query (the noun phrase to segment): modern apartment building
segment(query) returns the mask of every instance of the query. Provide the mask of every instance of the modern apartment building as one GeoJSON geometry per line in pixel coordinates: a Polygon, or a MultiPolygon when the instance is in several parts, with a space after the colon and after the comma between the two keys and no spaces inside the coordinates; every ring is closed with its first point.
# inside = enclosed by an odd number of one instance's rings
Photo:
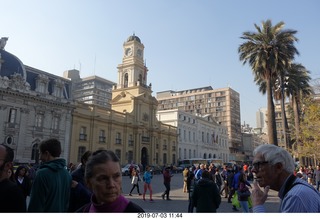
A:
{"type": "Polygon", "coordinates": [[[179,109],[197,115],[204,115],[211,114],[213,118],[220,124],[228,129],[228,136],[230,144],[230,152],[235,153],[239,152],[241,144],[241,131],[240,108],[240,97],[239,93],[229,87],[226,88],[214,89],[210,86],[197,88],[179,91],[174,91],[170,90],[161,92],[158,92],[156,97],[159,103],[158,108],[159,111],[173,109],[179,109]]]}
{"type": "Polygon", "coordinates": [[[112,88],[116,83],[100,77],[96,75],[83,78],[80,77],[80,72],[74,69],[70,70],[64,72],[64,77],[71,79],[72,83],[72,87],[73,97],[76,101],[81,102],[87,104],[96,105],[110,109],[112,108],[110,103],[112,98],[112,88]]]}

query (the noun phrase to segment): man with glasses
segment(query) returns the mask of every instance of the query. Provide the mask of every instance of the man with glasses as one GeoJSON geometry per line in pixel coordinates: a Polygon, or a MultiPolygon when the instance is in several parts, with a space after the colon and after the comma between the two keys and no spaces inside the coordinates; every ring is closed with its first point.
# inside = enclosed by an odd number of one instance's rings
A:
{"type": "Polygon", "coordinates": [[[24,195],[21,189],[13,182],[8,178],[8,172],[12,167],[13,165],[14,153],[13,149],[5,145],[1,144],[0,147],[0,212],[5,212],[9,213],[18,212],[26,212],[26,203],[24,195]]]}
{"type": "Polygon", "coordinates": [[[254,157],[252,165],[253,165],[252,171],[254,175],[255,180],[253,184],[252,196],[253,206],[253,213],[265,212],[265,209],[263,205],[267,199],[269,190],[272,189],[279,192],[278,195],[281,200],[279,212],[320,212],[320,193],[306,182],[294,176],[293,174],[295,166],[293,159],[289,152],[282,148],[277,146],[268,144],[269,145],[259,145],[253,152],[254,157]],[[264,186],[264,190],[260,189],[264,186]]]}

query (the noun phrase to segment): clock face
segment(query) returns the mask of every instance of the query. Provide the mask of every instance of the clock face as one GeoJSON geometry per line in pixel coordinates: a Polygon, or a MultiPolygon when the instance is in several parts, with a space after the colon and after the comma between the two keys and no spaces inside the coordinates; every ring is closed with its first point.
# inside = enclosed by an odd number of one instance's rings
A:
{"type": "Polygon", "coordinates": [[[125,55],[127,56],[131,56],[132,54],[132,49],[131,48],[127,48],[125,51],[125,55]]]}

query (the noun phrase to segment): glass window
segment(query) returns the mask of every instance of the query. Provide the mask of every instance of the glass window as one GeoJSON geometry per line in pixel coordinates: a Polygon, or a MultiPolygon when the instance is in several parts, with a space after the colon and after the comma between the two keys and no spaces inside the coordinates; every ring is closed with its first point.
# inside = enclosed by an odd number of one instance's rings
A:
{"type": "Polygon", "coordinates": [[[10,109],[9,119],[9,123],[15,123],[17,114],[17,109],[10,108],[12,109],[10,109]]]}

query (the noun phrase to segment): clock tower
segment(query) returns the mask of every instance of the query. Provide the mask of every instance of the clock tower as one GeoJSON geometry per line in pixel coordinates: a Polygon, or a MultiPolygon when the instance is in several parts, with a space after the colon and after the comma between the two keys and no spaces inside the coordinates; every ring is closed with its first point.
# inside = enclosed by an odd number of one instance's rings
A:
{"type": "Polygon", "coordinates": [[[118,83],[117,88],[125,88],[137,86],[147,86],[147,74],[148,70],[143,61],[144,55],[144,46],[141,42],[140,38],[132,34],[123,45],[123,59],[122,64],[118,64],[118,83]]]}
{"type": "Polygon", "coordinates": [[[123,54],[122,63],[118,65],[118,84],[113,87],[112,94],[112,100],[111,104],[113,110],[120,112],[130,112],[134,114],[136,121],[143,121],[147,123],[152,123],[156,120],[156,116],[157,102],[156,98],[152,96],[151,84],[147,85],[147,75],[148,69],[144,62],[144,46],[141,42],[140,38],[132,34],[123,44],[123,54]],[[150,118],[150,120],[145,118],[150,118]]]}
{"type": "MultiPolygon", "coordinates": [[[[164,124],[157,120],[156,113],[157,113],[158,101],[152,95],[151,84],[147,86],[147,74],[148,70],[144,62],[144,47],[139,37],[132,35],[123,43],[123,56],[122,63],[118,65],[118,84],[113,86],[111,106],[113,111],[119,112],[117,118],[124,121],[112,123],[112,132],[109,136],[117,136],[118,140],[123,135],[123,143],[122,141],[115,145],[115,150],[121,150],[122,155],[129,163],[133,160],[143,165],[159,164],[175,163],[176,159],[176,153],[177,131],[176,127],[164,124]],[[158,145],[166,145],[161,147],[158,145]]],[[[117,117],[113,115],[115,119],[117,117]]]]}

